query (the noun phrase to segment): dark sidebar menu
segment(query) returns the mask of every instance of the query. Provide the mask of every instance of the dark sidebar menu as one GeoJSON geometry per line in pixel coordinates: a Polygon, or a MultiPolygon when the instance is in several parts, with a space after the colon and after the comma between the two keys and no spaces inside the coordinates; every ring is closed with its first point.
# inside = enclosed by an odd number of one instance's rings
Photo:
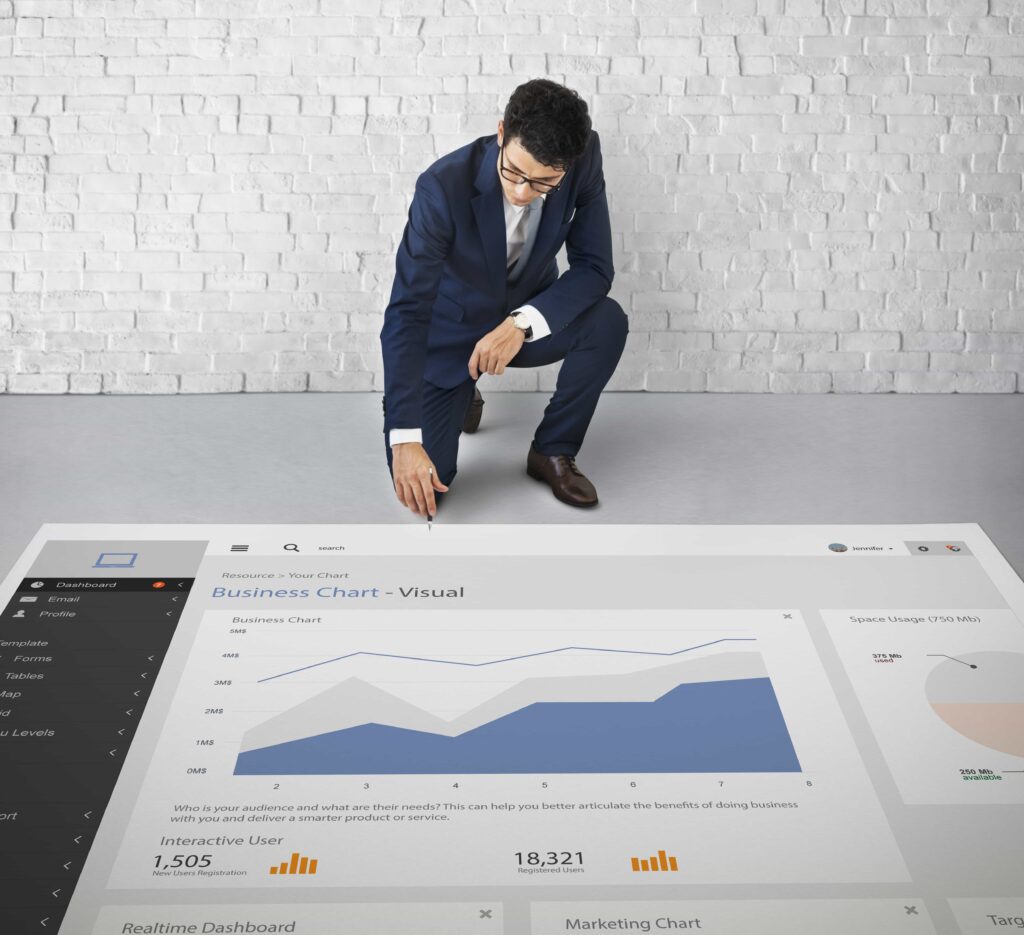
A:
{"type": "Polygon", "coordinates": [[[25,578],[0,617],[0,923],[2,933],[57,932],[192,585],[193,578],[82,578],[25,578]]]}

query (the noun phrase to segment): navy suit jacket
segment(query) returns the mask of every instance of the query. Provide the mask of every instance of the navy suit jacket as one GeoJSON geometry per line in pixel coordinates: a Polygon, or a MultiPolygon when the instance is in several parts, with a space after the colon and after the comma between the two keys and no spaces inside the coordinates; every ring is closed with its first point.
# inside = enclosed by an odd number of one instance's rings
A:
{"type": "Polygon", "coordinates": [[[566,173],[561,188],[545,197],[541,220],[531,254],[514,284],[508,283],[506,230],[502,192],[497,167],[498,154],[497,135],[482,137],[438,159],[418,176],[407,222],[396,258],[396,272],[381,334],[385,388],[385,433],[394,428],[422,428],[422,380],[450,389],[471,377],[468,365],[475,343],[518,307],[530,303],[545,317],[553,335],[568,326],[575,317],[608,294],[613,278],[612,241],[598,133],[592,130],[584,152],[566,173]],[[555,256],[565,242],[569,268],[559,277],[555,256]]]}

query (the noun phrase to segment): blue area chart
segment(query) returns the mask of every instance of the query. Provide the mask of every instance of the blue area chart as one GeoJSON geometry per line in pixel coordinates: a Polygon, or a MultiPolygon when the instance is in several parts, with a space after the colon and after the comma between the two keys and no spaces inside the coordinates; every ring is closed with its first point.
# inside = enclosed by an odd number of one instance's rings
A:
{"type": "Polygon", "coordinates": [[[455,736],[370,723],[240,752],[234,771],[236,775],[402,775],[435,774],[800,772],[800,765],[769,677],[682,683],[652,701],[536,702],[455,736]]]}

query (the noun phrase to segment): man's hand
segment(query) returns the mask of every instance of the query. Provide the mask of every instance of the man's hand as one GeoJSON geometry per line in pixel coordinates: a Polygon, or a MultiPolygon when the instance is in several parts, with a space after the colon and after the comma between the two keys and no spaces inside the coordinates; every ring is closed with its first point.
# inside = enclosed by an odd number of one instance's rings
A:
{"type": "Polygon", "coordinates": [[[469,361],[469,372],[473,379],[478,379],[481,373],[501,375],[507,364],[519,351],[525,341],[525,331],[516,327],[511,317],[506,317],[501,324],[481,338],[477,343],[469,361]]]}
{"type": "Polygon", "coordinates": [[[405,442],[392,446],[392,472],[397,496],[400,502],[418,515],[425,516],[429,513],[432,517],[436,512],[434,491],[446,492],[450,488],[439,481],[437,471],[422,445],[418,442],[405,442]]]}

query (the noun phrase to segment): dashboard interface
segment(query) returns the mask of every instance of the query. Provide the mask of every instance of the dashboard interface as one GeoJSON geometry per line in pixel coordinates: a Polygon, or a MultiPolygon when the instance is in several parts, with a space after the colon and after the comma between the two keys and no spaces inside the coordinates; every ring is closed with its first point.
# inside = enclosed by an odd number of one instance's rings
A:
{"type": "Polygon", "coordinates": [[[347,932],[386,935],[556,935],[575,932],[864,933],[967,935],[1024,928],[1024,585],[978,525],[799,526],[463,525],[240,526],[234,525],[44,525],[1,587],[0,609],[0,931],[88,935],[179,933],[347,932]]]}

